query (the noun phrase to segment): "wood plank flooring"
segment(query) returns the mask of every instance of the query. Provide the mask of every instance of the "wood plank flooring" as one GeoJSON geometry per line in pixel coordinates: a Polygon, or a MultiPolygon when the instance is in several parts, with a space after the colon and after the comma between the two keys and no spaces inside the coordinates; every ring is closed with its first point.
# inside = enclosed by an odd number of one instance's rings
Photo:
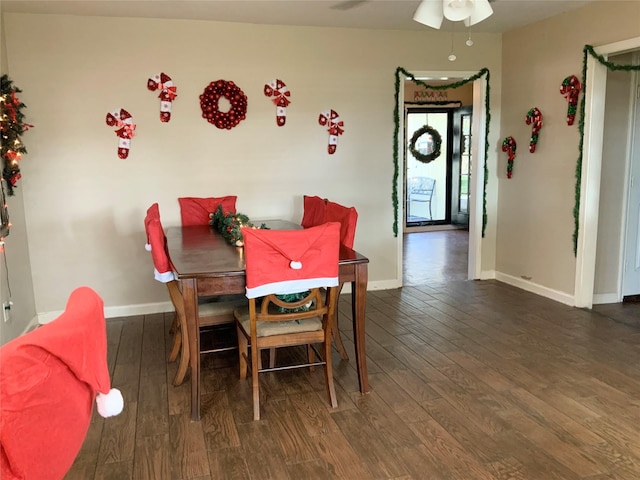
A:
{"type": "Polygon", "coordinates": [[[451,281],[367,293],[367,348],[371,393],[362,397],[358,391],[347,295],[340,298],[341,326],[351,361],[342,361],[334,351],[334,371],[339,407],[331,410],[326,397],[321,369],[285,371],[261,375],[262,420],[253,422],[250,380],[239,382],[236,352],[203,356],[202,421],[190,422],[189,381],[177,388],[170,385],[177,366],[166,362],[170,341],[171,313],[108,320],[108,358],[113,384],[124,392],[126,410],[118,417],[103,419],[95,415],[84,446],[66,479],[128,479],[264,479],[595,480],[640,478],[640,325],[629,319],[640,318],[640,304],[611,305],[604,311],[575,309],[495,281],[451,281]]]}

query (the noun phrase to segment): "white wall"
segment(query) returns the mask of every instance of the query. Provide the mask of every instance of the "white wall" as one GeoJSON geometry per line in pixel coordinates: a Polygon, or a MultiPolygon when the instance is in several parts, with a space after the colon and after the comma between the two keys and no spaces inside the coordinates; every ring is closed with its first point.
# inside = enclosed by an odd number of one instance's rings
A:
{"type": "MultiPolygon", "coordinates": [[[[370,258],[370,288],[397,286],[398,243],[392,232],[393,119],[395,70],[400,65],[409,71],[452,70],[446,57],[450,44],[450,33],[430,30],[411,32],[266,26],[186,21],[5,14],[8,63],[14,79],[22,87],[31,122],[37,126],[29,134],[29,161],[24,163],[22,183],[37,312],[43,315],[61,310],[70,291],[79,284],[89,285],[102,295],[108,312],[145,309],[145,305],[166,301],[166,289],[152,279],[151,261],[144,249],[143,218],[146,207],[158,200],[165,226],[179,224],[178,196],[238,195],[238,209],[252,218],[278,217],[299,222],[302,215],[302,194],[316,194],[356,208],[360,214],[354,247],[370,258]],[[197,97],[209,82],[220,78],[235,81],[250,99],[247,119],[231,131],[220,131],[202,119],[197,97]],[[107,112],[123,106],[133,114],[137,129],[128,160],[119,160],[116,155],[117,138],[103,120],[107,112]],[[146,89],[147,77],[162,70],[171,76],[179,89],[170,124],[159,123],[157,95],[146,89]],[[285,128],[276,127],[274,106],[262,93],[265,82],[280,77],[293,92],[285,128]],[[319,112],[333,107],[345,121],[345,134],[340,137],[336,155],[327,155],[327,131],[316,123],[319,112]]],[[[454,68],[464,71],[492,70],[492,99],[500,105],[500,35],[476,34],[474,48],[461,50],[454,68]]],[[[495,236],[496,217],[490,215],[489,237],[495,236]]],[[[489,262],[492,269],[493,247],[489,244],[489,262]]],[[[495,189],[488,198],[495,209],[495,189]]],[[[492,162],[498,156],[492,141],[492,162]]],[[[491,126],[496,137],[499,119],[491,126]]],[[[456,41],[463,47],[463,34],[456,41]]]]}
{"type": "MultiPolygon", "coordinates": [[[[15,195],[6,199],[12,226],[9,234],[5,239],[4,254],[0,256],[0,306],[8,302],[13,302],[8,318],[8,322],[4,322],[4,316],[0,313],[0,345],[18,336],[33,327],[37,322],[26,226],[21,181],[14,191],[15,195]]],[[[0,74],[8,74],[13,81],[11,73],[8,69],[5,32],[0,9],[0,74]]],[[[28,132],[23,138],[28,150],[30,143],[28,132]]],[[[28,163],[31,157],[27,154],[23,156],[22,164],[28,163]]],[[[30,122],[29,110],[24,110],[26,121],[30,122]]],[[[14,87],[23,87],[14,81],[14,87]]],[[[18,98],[23,99],[20,93],[18,98]]]]}
{"type": "Polygon", "coordinates": [[[500,278],[560,299],[570,302],[574,289],[575,265],[572,237],[574,227],[575,171],[579,145],[578,119],[572,127],[566,124],[567,103],[559,92],[562,80],[572,74],[581,77],[584,44],[597,46],[640,35],[640,2],[622,1],[593,2],[582,8],[518,30],[506,33],[503,38],[503,74],[501,139],[512,134],[518,143],[513,179],[506,179],[506,154],[501,154],[499,188],[496,268],[500,278]],[[525,115],[531,107],[537,107],[543,112],[544,122],[536,152],[532,154],[527,150],[532,127],[525,124],[525,115]]]}

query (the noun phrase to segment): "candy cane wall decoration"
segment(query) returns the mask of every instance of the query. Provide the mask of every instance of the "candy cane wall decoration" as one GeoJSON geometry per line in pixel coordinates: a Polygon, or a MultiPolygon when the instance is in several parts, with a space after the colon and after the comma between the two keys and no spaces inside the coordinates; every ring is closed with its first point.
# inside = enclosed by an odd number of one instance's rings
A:
{"type": "Polygon", "coordinates": [[[338,136],[343,134],[344,132],[343,128],[344,124],[335,110],[323,111],[319,116],[319,124],[322,126],[328,126],[329,139],[328,148],[328,154],[334,154],[336,150],[338,141],[338,136]]]}
{"type": "Polygon", "coordinates": [[[161,122],[169,122],[171,117],[171,108],[173,100],[177,97],[177,87],[173,85],[172,79],[164,73],[159,73],[148,79],[147,88],[151,91],[160,90],[159,99],[160,97],[160,118],[161,122]]]}
{"type": "Polygon", "coordinates": [[[502,146],[502,151],[507,152],[508,156],[507,171],[507,178],[512,178],[512,172],[513,168],[514,160],[516,156],[516,143],[515,139],[511,136],[504,138],[502,146]]]}
{"type": "Polygon", "coordinates": [[[133,122],[132,117],[125,109],[116,110],[106,114],[106,124],[109,126],[116,126],[120,128],[114,132],[119,138],[118,149],[118,157],[122,159],[127,159],[129,152],[131,139],[135,136],[135,130],[136,126],[133,122]]]}
{"type": "Polygon", "coordinates": [[[568,100],[567,125],[573,125],[577,111],[578,99],[582,86],[579,80],[574,74],[565,78],[562,83],[560,90],[560,93],[568,100]]]}
{"type": "Polygon", "coordinates": [[[272,101],[276,106],[276,121],[278,126],[284,126],[286,121],[286,108],[290,103],[289,96],[290,98],[290,91],[282,81],[278,79],[275,79],[264,86],[264,94],[268,97],[272,97],[272,101]]]}
{"type": "Polygon", "coordinates": [[[528,111],[527,115],[525,120],[527,125],[532,125],[532,132],[529,147],[530,152],[534,154],[539,137],[539,133],[543,125],[542,118],[543,120],[542,114],[538,108],[534,107],[528,111]]]}

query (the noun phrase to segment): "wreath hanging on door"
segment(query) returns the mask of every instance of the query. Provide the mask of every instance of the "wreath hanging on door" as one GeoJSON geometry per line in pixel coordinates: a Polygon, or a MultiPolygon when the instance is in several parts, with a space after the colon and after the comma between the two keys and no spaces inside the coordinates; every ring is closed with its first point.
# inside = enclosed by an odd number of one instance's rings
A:
{"type": "Polygon", "coordinates": [[[423,163],[429,163],[438,158],[441,154],[441,150],[442,138],[438,131],[429,125],[425,125],[414,132],[409,145],[409,150],[415,159],[423,163]]]}

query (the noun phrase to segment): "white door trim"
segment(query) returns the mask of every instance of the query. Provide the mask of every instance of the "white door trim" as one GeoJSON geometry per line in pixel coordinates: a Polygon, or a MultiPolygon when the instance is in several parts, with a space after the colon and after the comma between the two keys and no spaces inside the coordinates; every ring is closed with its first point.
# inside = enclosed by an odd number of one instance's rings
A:
{"type": "MultiPolygon", "coordinates": [[[[485,104],[486,86],[486,74],[473,82],[473,109],[471,150],[472,148],[472,187],[469,202],[469,228],[468,279],[481,279],[481,259],[484,187],[484,173],[486,118],[487,113],[485,104]]],[[[406,182],[404,161],[404,115],[400,113],[399,118],[398,151],[398,178],[396,187],[398,194],[398,220],[397,250],[398,254],[397,263],[398,267],[397,274],[401,285],[403,280],[403,229],[405,210],[403,199],[404,186],[406,182]]],[[[468,78],[476,75],[479,71],[411,71],[414,77],[461,79],[468,78]]],[[[398,112],[404,112],[404,81],[402,76],[402,80],[398,95],[398,112]]]]}
{"type": "MultiPolygon", "coordinates": [[[[583,308],[591,308],[593,304],[598,221],[603,138],[604,134],[604,114],[607,74],[607,68],[589,54],[587,54],[587,75],[584,96],[585,101],[583,151],[580,194],[578,239],[577,244],[574,298],[575,306],[583,308]]],[[[597,47],[597,53],[607,58],[612,54],[623,53],[640,48],[640,37],[635,38],[597,47]]]]}

